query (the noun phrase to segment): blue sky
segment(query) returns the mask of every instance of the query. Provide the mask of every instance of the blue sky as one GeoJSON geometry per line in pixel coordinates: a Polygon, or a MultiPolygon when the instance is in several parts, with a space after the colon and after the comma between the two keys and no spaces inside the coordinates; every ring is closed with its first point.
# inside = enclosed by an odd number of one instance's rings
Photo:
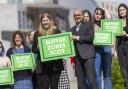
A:
{"type": "Polygon", "coordinates": [[[128,6],[128,0],[125,0],[125,1],[127,4],[128,6]]]}

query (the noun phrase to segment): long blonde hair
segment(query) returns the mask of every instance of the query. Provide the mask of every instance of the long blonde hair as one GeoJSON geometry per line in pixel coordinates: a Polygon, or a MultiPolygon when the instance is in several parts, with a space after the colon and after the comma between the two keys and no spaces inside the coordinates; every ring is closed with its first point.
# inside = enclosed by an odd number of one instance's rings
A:
{"type": "Polygon", "coordinates": [[[38,36],[42,36],[46,35],[46,31],[47,33],[48,34],[50,35],[55,33],[54,27],[54,23],[52,18],[50,14],[46,13],[44,13],[41,18],[40,21],[39,28],[38,26],[38,30],[37,33],[38,31],[38,36]],[[51,23],[50,27],[47,31],[42,27],[42,19],[45,17],[50,18],[48,19],[52,22],[51,23]]]}

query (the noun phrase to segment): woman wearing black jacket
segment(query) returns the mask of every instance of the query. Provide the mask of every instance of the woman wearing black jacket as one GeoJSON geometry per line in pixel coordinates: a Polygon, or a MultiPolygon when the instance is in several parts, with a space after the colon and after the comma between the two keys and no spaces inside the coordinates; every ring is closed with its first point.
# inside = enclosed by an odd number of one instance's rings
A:
{"type": "Polygon", "coordinates": [[[128,9],[127,5],[126,5],[122,3],[118,6],[118,15],[119,19],[123,19],[123,28],[124,34],[121,36],[117,36],[117,54],[118,58],[121,71],[122,76],[124,80],[124,85],[125,89],[128,89],[128,9]]]}
{"type": "Polygon", "coordinates": [[[40,54],[38,44],[38,37],[43,36],[54,34],[56,34],[60,32],[56,29],[55,29],[53,21],[51,17],[48,13],[44,13],[42,17],[41,17],[39,29],[38,29],[36,33],[35,31],[34,37],[34,41],[32,47],[32,51],[37,54],[37,64],[35,72],[37,73],[37,77],[38,87],[40,89],[49,89],[50,86],[50,89],[58,89],[58,83],[60,75],[61,72],[63,68],[63,64],[62,60],[58,60],[46,62],[41,62],[40,54]]]}

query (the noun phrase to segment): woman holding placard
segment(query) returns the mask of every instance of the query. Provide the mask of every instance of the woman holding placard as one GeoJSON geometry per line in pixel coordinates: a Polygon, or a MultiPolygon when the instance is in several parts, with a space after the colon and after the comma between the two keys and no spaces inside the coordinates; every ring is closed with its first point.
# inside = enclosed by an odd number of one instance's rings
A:
{"type": "Polygon", "coordinates": [[[125,89],[128,89],[128,7],[124,4],[123,3],[119,5],[118,8],[118,15],[119,19],[123,19],[123,31],[124,29],[123,33],[124,32],[122,36],[118,36],[117,39],[117,54],[118,58],[121,71],[123,79],[124,79],[124,85],[125,89]]]}
{"type": "MultiPolygon", "coordinates": [[[[65,60],[63,60],[63,64],[64,68],[61,72],[58,84],[58,89],[70,89],[70,84],[67,70],[67,61],[65,60]]],[[[56,23],[54,21],[54,29],[58,29],[58,27],[56,23]]]]}
{"type": "MultiPolygon", "coordinates": [[[[26,46],[24,42],[23,33],[19,31],[15,31],[12,36],[12,47],[8,49],[6,55],[11,58],[11,55],[16,54],[28,53],[31,52],[30,48],[26,46]]],[[[32,84],[32,75],[31,70],[18,70],[20,71],[15,71],[14,74],[14,81],[15,79],[14,84],[12,89],[33,89],[32,84]]]]}
{"type": "MultiPolygon", "coordinates": [[[[98,89],[102,89],[102,76],[103,74],[104,85],[104,89],[112,89],[111,76],[111,69],[112,57],[111,46],[105,45],[96,45],[95,47],[96,55],[95,62],[96,74],[98,86],[98,89]]],[[[100,30],[101,24],[101,20],[104,19],[105,19],[105,11],[101,8],[97,8],[95,9],[94,18],[94,28],[96,31],[100,30]]]]}
{"type": "Polygon", "coordinates": [[[37,73],[37,77],[38,87],[40,89],[49,89],[50,86],[50,89],[58,89],[58,83],[61,72],[63,68],[63,64],[62,60],[57,60],[45,62],[41,62],[40,53],[38,52],[40,52],[38,44],[38,37],[43,36],[54,34],[60,33],[59,32],[57,28],[56,30],[56,26],[55,28],[54,23],[51,16],[47,13],[44,13],[41,18],[40,21],[39,29],[38,29],[36,33],[35,31],[34,37],[34,41],[32,47],[32,51],[37,54],[37,64],[35,72],[37,73]]]}

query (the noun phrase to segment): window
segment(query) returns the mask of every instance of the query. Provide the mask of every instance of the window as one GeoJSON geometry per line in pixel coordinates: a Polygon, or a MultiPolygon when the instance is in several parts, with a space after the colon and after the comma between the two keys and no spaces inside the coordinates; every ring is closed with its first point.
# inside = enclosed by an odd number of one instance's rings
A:
{"type": "Polygon", "coordinates": [[[33,23],[31,19],[31,17],[27,17],[26,11],[19,11],[18,16],[19,14],[19,29],[34,29],[34,27],[33,23]]]}
{"type": "Polygon", "coordinates": [[[23,0],[17,0],[17,4],[23,4],[23,0]]]}
{"type": "Polygon", "coordinates": [[[16,0],[8,0],[8,3],[11,4],[15,4],[16,2],[16,0]]]}

